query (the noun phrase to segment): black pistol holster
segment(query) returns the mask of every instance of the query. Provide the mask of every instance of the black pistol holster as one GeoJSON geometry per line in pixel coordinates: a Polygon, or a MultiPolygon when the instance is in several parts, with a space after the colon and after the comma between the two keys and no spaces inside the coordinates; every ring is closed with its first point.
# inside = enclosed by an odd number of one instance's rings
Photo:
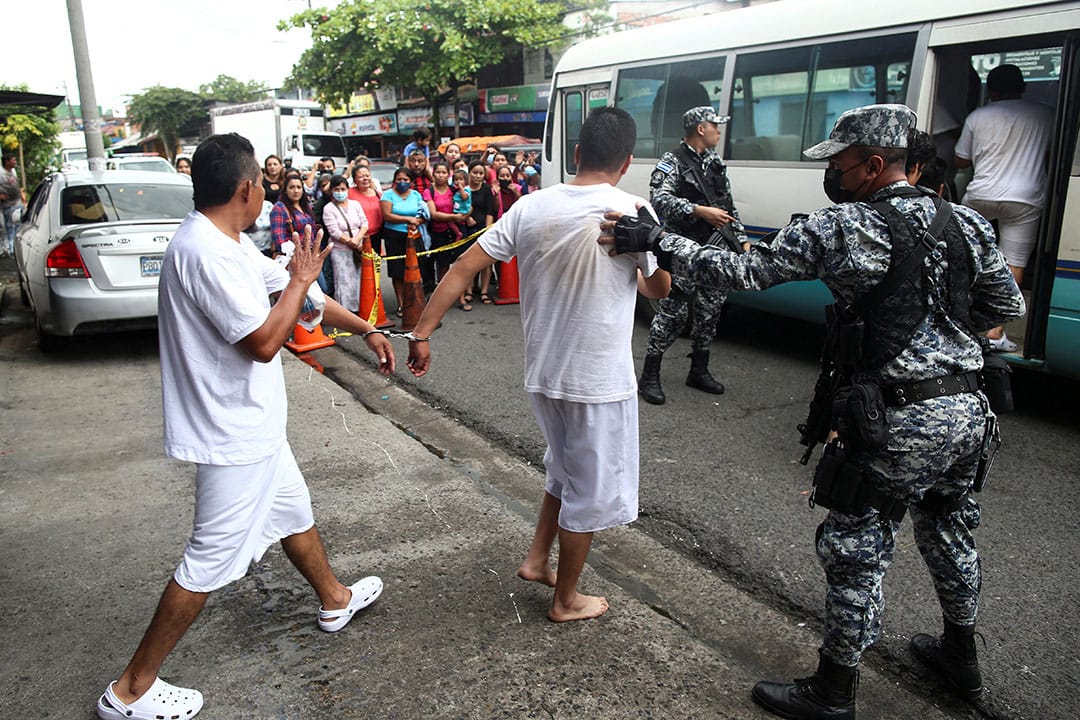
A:
{"type": "Polygon", "coordinates": [[[906,513],[907,508],[904,502],[881,493],[863,471],[849,461],[846,449],[842,443],[835,440],[825,445],[820,462],[815,470],[814,485],[809,501],[811,507],[819,506],[843,513],[857,516],[865,514],[869,508],[876,510],[882,517],[897,523],[901,522],[906,513]]]}

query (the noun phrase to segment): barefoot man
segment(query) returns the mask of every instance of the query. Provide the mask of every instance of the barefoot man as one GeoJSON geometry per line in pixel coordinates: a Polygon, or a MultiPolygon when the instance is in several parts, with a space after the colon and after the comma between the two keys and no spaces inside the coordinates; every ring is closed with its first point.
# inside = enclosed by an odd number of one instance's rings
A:
{"type": "Polygon", "coordinates": [[[414,330],[408,365],[417,378],[428,371],[431,360],[428,338],[477,272],[497,261],[509,262],[515,255],[519,265],[521,313],[525,339],[525,388],[548,447],[545,454],[546,486],[532,545],[517,575],[556,589],[548,617],[557,622],[598,617],[609,608],[605,598],[578,593],[578,580],[596,531],[631,522],[638,516],[638,409],[631,343],[636,291],[655,298],[667,296],[671,275],[657,268],[653,255],[646,253],[620,255],[614,263],[597,245],[598,223],[609,203],[633,213],[646,202],[614,187],[629,168],[636,135],[635,122],[624,110],[599,107],[584,122],[574,157],[579,170],[572,181],[523,196],[454,264],[429,301],[414,330]],[[559,541],[558,572],[553,572],[548,559],[556,536],[559,541]]]}

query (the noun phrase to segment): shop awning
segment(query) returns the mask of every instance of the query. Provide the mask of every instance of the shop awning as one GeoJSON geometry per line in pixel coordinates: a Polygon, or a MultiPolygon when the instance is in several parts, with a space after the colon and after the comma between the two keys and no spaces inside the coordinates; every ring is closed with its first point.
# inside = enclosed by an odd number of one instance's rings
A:
{"type": "MultiPolygon", "coordinates": [[[[458,138],[452,141],[460,147],[462,153],[477,153],[485,151],[491,144],[499,148],[510,146],[541,144],[540,139],[531,139],[520,135],[514,134],[512,135],[486,136],[471,136],[458,138]]],[[[441,144],[438,148],[439,153],[443,153],[449,142],[441,144]]]]}

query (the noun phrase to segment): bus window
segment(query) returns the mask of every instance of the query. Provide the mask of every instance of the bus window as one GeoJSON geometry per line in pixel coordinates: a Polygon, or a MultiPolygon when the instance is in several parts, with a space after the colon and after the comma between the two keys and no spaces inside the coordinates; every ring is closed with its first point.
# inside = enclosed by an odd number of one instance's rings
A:
{"type": "Polygon", "coordinates": [[[571,91],[564,94],[564,118],[563,153],[565,160],[564,172],[568,175],[576,175],[577,168],[574,158],[575,150],[580,138],[580,134],[583,121],[583,100],[581,91],[571,91]]]}
{"type": "Polygon", "coordinates": [[[823,45],[819,48],[815,64],[814,82],[809,117],[803,136],[803,147],[808,147],[826,138],[839,115],[852,108],[874,103],[905,103],[916,36],[915,32],[882,37],[823,45]]]}
{"type": "Polygon", "coordinates": [[[731,121],[728,135],[729,149],[728,157],[733,160],[768,160],[797,159],[802,129],[805,122],[806,99],[808,95],[811,48],[803,47],[743,55],[737,59],[731,106],[731,121]]]}
{"type": "Polygon", "coordinates": [[[916,34],[906,33],[895,35],[742,55],[737,58],[731,108],[732,118],[729,136],[729,159],[737,160],[798,161],[804,159],[801,150],[825,139],[838,116],[846,110],[867,104],[905,102],[916,34]]]}
{"type": "Polygon", "coordinates": [[[718,109],[723,88],[724,57],[713,57],[698,60],[668,63],[620,70],[616,86],[615,106],[624,109],[634,117],[638,130],[638,137],[634,152],[635,157],[657,158],[664,152],[675,148],[683,137],[682,114],[693,107],[708,105],[718,109]]]}

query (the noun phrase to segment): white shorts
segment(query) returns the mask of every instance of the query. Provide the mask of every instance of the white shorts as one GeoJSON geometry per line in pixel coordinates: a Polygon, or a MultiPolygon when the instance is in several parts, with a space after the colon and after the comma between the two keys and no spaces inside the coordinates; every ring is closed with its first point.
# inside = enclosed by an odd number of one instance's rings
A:
{"type": "Polygon", "coordinates": [[[252,562],[257,562],[271,545],[286,537],[304,532],[314,526],[309,491],[289,446],[286,442],[277,453],[257,463],[238,466],[198,465],[193,532],[173,578],[180,586],[192,592],[211,592],[243,577],[252,562]]]}
{"type": "Polygon", "coordinates": [[[592,404],[552,399],[538,393],[528,393],[533,412],[547,442],[544,460],[546,471],[546,492],[561,500],[558,526],[572,532],[593,532],[632,522],[638,517],[639,462],[638,407],[636,395],[623,401],[592,404]]]}
{"type": "Polygon", "coordinates": [[[989,221],[997,221],[998,229],[998,247],[1011,267],[1025,268],[1038,236],[1039,225],[1042,212],[1040,208],[1026,203],[1009,201],[987,201],[964,197],[964,204],[975,210],[989,221]]]}

